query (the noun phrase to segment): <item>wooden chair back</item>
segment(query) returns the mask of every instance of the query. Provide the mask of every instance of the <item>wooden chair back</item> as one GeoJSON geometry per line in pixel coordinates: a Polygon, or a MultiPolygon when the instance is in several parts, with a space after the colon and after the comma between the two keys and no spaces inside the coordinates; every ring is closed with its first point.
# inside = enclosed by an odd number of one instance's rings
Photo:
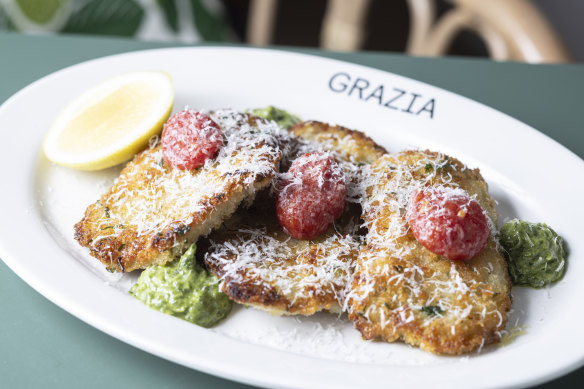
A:
{"type": "MultiPolygon", "coordinates": [[[[534,63],[547,62],[568,62],[572,59],[557,34],[541,12],[527,0],[448,0],[454,7],[437,18],[436,0],[406,0],[410,11],[410,28],[406,50],[410,55],[437,56],[446,54],[455,37],[463,30],[470,30],[479,35],[485,43],[490,57],[496,60],[510,60],[534,63]]],[[[372,0],[328,0],[321,30],[320,43],[322,48],[341,51],[352,51],[362,49],[367,32],[366,23],[372,0]]],[[[252,0],[248,22],[248,42],[257,45],[265,45],[273,43],[278,5],[278,0],[252,0]]]]}

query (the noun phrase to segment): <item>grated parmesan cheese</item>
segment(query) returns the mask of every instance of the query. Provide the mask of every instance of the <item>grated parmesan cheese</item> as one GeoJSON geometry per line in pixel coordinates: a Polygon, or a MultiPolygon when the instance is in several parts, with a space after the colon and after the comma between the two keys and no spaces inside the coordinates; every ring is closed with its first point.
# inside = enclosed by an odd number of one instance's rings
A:
{"type": "Polygon", "coordinates": [[[163,252],[172,249],[180,252],[183,247],[221,224],[224,218],[232,214],[241,202],[254,196],[256,191],[270,184],[277,173],[282,153],[282,146],[290,136],[274,123],[229,110],[207,112],[220,127],[225,137],[224,144],[215,158],[209,159],[199,169],[183,170],[172,168],[164,162],[162,148],[157,140],[151,140],[149,148],[136,156],[125,168],[110,190],[95,204],[89,207],[84,218],[76,227],[76,235],[81,244],[90,247],[92,254],[114,269],[127,271],[165,262],[174,258],[172,252],[163,252]]]}
{"type": "Polygon", "coordinates": [[[365,247],[360,252],[352,285],[347,293],[345,308],[366,339],[381,337],[388,341],[401,339],[434,352],[456,354],[478,348],[484,342],[493,342],[494,333],[504,327],[507,312],[510,307],[510,289],[505,261],[498,251],[495,240],[491,237],[486,248],[470,261],[451,261],[428,251],[414,238],[406,219],[406,210],[411,195],[422,188],[441,185],[454,193],[465,192],[478,201],[485,210],[492,226],[496,224],[496,208],[478,171],[468,169],[457,160],[439,153],[419,151],[407,151],[383,157],[365,170],[363,206],[364,225],[368,230],[365,247]]]}
{"type": "MultiPolygon", "coordinates": [[[[311,241],[293,239],[286,235],[276,221],[272,197],[261,197],[252,209],[240,211],[239,219],[229,221],[224,229],[211,237],[213,241],[205,257],[206,264],[220,277],[223,290],[237,301],[278,314],[298,314],[309,315],[321,310],[339,311],[344,302],[346,287],[351,281],[356,255],[362,243],[359,217],[360,211],[356,203],[360,197],[361,167],[380,154],[377,146],[365,146],[369,154],[360,158],[350,151],[356,147],[360,136],[361,143],[365,139],[362,134],[316,122],[305,122],[291,129],[297,137],[290,143],[290,147],[283,159],[284,171],[297,156],[308,153],[325,152],[331,154],[340,165],[345,176],[348,198],[352,201],[341,218],[323,235],[311,241]],[[311,137],[314,132],[318,137],[311,137]]],[[[286,173],[280,173],[279,178],[286,177],[286,173]]]]}

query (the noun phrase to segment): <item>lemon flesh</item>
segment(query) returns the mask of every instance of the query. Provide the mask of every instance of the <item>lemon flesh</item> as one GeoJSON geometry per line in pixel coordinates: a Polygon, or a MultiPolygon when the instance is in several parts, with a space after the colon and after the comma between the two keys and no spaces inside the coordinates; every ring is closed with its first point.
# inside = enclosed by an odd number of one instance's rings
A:
{"type": "Polygon", "coordinates": [[[165,72],[146,71],[127,73],[106,81],[87,91],[72,102],[63,110],[49,130],[44,143],[45,156],[54,163],[82,170],[99,170],[114,166],[130,159],[148,144],[150,138],[160,133],[163,124],[168,118],[172,109],[174,94],[172,79],[165,72]]]}

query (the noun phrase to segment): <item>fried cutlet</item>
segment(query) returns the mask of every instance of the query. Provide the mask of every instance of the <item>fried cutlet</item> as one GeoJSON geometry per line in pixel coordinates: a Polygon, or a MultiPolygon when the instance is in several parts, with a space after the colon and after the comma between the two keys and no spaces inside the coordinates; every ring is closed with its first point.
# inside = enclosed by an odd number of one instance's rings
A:
{"type": "Polygon", "coordinates": [[[269,185],[278,171],[283,149],[282,144],[289,136],[275,124],[251,115],[225,110],[208,113],[220,127],[225,137],[224,145],[215,158],[207,160],[202,167],[191,170],[181,170],[171,167],[164,161],[162,147],[158,142],[140,153],[124,168],[114,184],[98,201],[88,207],[82,220],[75,225],[75,238],[81,245],[90,248],[90,254],[100,260],[109,270],[127,272],[165,263],[172,260],[192,243],[218,226],[237,209],[244,199],[251,202],[256,192],[269,185]]]}
{"type": "Polygon", "coordinates": [[[365,224],[368,229],[366,244],[359,253],[353,281],[346,301],[349,317],[365,339],[382,339],[389,342],[400,340],[437,354],[459,354],[469,352],[499,340],[507,320],[507,314],[511,306],[510,290],[511,286],[506,263],[497,246],[495,239],[491,236],[485,248],[470,260],[453,261],[430,252],[416,240],[406,221],[405,212],[410,193],[422,187],[437,186],[460,188],[476,199],[486,212],[493,226],[497,223],[496,205],[488,192],[488,187],[477,169],[471,170],[454,158],[430,151],[407,151],[396,154],[387,154],[371,165],[365,187],[366,195],[363,205],[365,224]]]}
{"type": "MultiPolygon", "coordinates": [[[[232,300],[277,314],[294,314],[309,315],[322,310],[339,311],[343,303],[345,289],[351,279],[355,260],[361,244],[360,225],[360,207],[354,202],[349,202],[341,218],[328,230],[314,240],[301,240],[292,238],[285,233],[277,222],[273,198],[266,194],[255,201],[251,209],[242,209],[220,229],[210,236],[211,244],[205,256],[206,266],[221,279],[220,287],[232,300]]],[[[359,198],[360,174],[362,166],[372,162],[386,152],[362,133],[341,127],[318,122],[303,122],[289,129],[296,140],[284,164],[288,163],[297,156],[307,152],[327,151],[333,154],[345,173],[349,200],[359,198]]]]}

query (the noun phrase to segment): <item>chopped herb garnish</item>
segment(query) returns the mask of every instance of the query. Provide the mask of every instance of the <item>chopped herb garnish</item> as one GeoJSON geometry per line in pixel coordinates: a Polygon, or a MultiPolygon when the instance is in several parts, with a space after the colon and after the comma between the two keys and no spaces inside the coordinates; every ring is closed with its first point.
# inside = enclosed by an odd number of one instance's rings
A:
{"type": "Polygon", "coordinates": [[[436,169],[438,170],[443,169],[447,169],[451,167],[451,164],[449,158],[445,158],[445,159],[441,161],[437,166],[436,164],[436,169]]]}
{"type": "Polygon", "coordinates": [[[439,306],[425,306],[421,308],[421,311],[430,316],[434,316],[442,314],[444,312],[442,308],[439,306]]]}
{"type": "Polygon", "coordinates": [[[437,171],[450,168],[451,164],[449,158],[446,158],[441,161],[435,165],[434,164],[430,162],[425,164],[424,168],[426,173],[432,172],[435,169],[437,171]]]}
{"type": "Polygon", "coordinates": [[[125,245],[123,242],[118,249],[118,251],[122,251],[125,247],[125,245]]]}
{"type": "Polygon", "coordinates": [[[113,273],[117,270],[114,268],[107,268],[106,270],[111,273],[113,273]]]}
{"type": "Polygon", "coordinates": [[[178,234],[182,236],[186,234],[189,230],[190,232],[191,227],[187,225],[182,225],[184,226],[176,227],[174,231],[178,234]]]}
{"type": "Polygon", "coordinates": [[[110,212],[110,208],[106,206],[104,209],[106,217],[106,218],[110,218],[111,217],[110,212]]]}
{"type": "Polygon", "coordinates": [[[119,224],[117,225],[112,225],[104,227],[100,230],[104,231],[102,230],[113,229],[123,229],[124,227],[124,225],[123,224],[119,224]]]}

